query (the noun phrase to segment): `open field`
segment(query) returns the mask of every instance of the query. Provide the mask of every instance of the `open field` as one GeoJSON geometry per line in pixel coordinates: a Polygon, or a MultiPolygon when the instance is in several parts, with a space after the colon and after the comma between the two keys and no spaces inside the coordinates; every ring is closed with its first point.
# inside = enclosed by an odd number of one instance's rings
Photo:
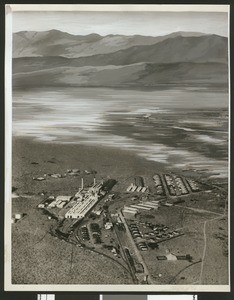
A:
{"type": "Polygon", "coordinates": [[[55,225],[54,221],[50,220],[37,209],[35,208],[37,201],[30,199],[19,198],[14,200],[13,205],[13,212],[23,212],[28,213],[26,217],[12,225],[12,269],[13,275],[12,284],[74,284],[78,283],[83,284],[93,284],[102,282],[108,284],[124,284],[131,283],[128,273],[124,270],[118,264],[114,263],[109,259],[60,240],[50,235],[49,230],[51,225],[55,225]]]}

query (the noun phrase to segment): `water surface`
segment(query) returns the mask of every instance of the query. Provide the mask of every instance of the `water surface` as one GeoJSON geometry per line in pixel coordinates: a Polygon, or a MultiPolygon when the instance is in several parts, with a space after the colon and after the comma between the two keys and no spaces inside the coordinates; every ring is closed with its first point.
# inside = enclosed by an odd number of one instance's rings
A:
{"type": "Polygon", "coordinates": [[[164,163],[166,168],[175,168],[203,170],[210,172],[217,177],[227,177],[228,137],[228,94],[224,92],[213,92],[206,90],[178,89],[150,91],[142,91],[96,88],[76,88],[44,89],[15,90],[13,94],[13,136],[29,136],[44,141],[67,143],[93,144],[118,148],[131,151],[147,159],[164,163]]]}

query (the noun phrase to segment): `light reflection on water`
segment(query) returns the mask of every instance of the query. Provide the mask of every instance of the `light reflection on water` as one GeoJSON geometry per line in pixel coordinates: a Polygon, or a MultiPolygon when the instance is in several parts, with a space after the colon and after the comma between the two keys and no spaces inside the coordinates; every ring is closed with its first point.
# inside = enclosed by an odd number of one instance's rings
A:
{"type": "Polygon", "coordinates": [[[193,143],[197,146],[201,143],[205,147],[213,144],[216,148],[220,145],[227,145],[227,124],[216,117],[207,120],[204,116],[200,121],[200,116],[195,114],[197,110],[210,112],[227,111],[228,103],[228,97],[226,93],[172,90],[166,91],[139,91],[108,89],[65,88],[60,90],[44,89],[35,89],[27,91],[13,91],[13,135],[18,136],[31,136],[44,141],[53,141],[65,143],[72,143],[95,144],[129,150],[149,160],[161,162],[170,167],[207,169],[211,172],[218,173],[222,176],[227,177],[227,157],[208,157],[201,151],[194,151],[190,139],[194,139],[193,143]],[[196,120],[184,119],[187,113],[192,113],[196,120]],[[186,138],[181,137],[181,142],[176,145],[178,135],[187,134],[186,138]],[[168,142],[165,138],[172,139],[173,143],[168,142]]]}

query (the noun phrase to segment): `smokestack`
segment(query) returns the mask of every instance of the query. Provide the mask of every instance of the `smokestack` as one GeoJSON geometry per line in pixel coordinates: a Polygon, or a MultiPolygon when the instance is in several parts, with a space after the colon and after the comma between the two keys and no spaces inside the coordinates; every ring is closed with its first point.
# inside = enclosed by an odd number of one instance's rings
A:
{"type": "Polygon", "coordinates": [[[95,186],[96,182],[96,178],[94,177],[93,185],[94,184],[95,186]]]}
{"type": "Polygon", "coordinates": [[[81,189],[85,188],[84,187],[84,180],[85,179],[81,178],[81,189]]]}

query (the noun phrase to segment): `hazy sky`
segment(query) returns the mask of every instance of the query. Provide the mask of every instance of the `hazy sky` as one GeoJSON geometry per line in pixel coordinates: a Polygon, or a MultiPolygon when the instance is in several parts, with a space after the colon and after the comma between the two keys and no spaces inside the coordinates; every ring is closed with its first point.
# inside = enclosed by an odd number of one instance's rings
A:
{"type": "Polygon", "coordinates": [[[97,33],[101,35],[116,34],[132,35],[137,34],[155,36],[162,35],[177,31],[189,31],[216,34],[226,36],[228,35],[228,13],[222,12],[136,12],[51,12],[47,12],[13,12],[13,32],[22,31],[43,31],[55,29],[79,35],[86,35],[92,33],[97,33]]]}

